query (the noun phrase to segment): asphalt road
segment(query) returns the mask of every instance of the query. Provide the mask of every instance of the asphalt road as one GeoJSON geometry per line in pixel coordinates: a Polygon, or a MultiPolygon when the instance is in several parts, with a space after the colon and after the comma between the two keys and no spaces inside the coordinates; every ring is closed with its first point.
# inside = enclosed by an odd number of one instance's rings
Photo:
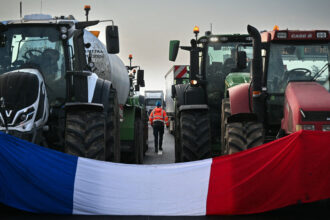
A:
{"type": "Polygon", "coordinates": [[[166,164],[173,163],[175,162],[174,145],[174,137],[173,135],[169,134],[168,130],[165,128],[163,140],[163,154],[159,155],[155,153],[154,142],[153,130],[151,126],[149,124],[148,144],[149,148],[145,155],[144,160],[144,164],[166,164]]]}

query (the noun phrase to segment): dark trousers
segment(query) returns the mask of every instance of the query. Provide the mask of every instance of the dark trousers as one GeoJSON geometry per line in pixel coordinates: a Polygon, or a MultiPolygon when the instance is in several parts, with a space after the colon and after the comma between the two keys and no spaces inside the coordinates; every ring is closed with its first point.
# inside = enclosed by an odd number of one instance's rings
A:
{"type": "Polygon", "coordinates": [[[158,147],[159,145],[159,149],[162,150],[162,144],[164,132],[164,123],[159,121],[157,121],[153,123],[153,130],[154,138],[155,148],[155,152],[158,152],[158,147]]]}

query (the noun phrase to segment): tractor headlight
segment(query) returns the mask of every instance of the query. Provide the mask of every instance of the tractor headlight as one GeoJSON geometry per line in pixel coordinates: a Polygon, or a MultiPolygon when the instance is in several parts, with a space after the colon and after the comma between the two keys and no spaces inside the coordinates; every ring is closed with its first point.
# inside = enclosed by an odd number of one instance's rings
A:
{"type": "Polygon", "coordinates": [[[309,125],[311,124],[307,125],[303,125],[302,128],[304,130],[315,130],[315,126],[313,125],[309,125]]]}
{"type": "Polygon", "coordinates": [[[296,125],[296,131],[305,130],[315,130],[315,125],[310,124],[306,124],[304,125],[296,125]]]}
{"type": "Polygon", "coordinates": [[[328,125],[323,125],[322,127],[322,131],[330,131],[330,124],[328,125]]]}
{"type": "Polygon", "coordinates": [[[67,35],[66,34],[62,34],[61,37],[62,41],[63,40],[67,39],[67,35]]]}
{"type": "Polygon", "coordinates": [[[190,83],[192,85],[197,85],[198,83],[198,81],[196,80],[191,80],[190,83]]]}
{"type": "Polygon", "coordinates": [[[66,34],[68,30],[67,29],[66,27],[62,26],[60,29],[60,30],[62,34],[66,34]]]}

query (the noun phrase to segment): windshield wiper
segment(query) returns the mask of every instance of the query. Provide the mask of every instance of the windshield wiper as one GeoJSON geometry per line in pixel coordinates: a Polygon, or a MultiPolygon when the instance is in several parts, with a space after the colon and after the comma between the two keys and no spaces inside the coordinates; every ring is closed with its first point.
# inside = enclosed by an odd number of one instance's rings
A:
{"type": "Polygon", "coordinates": [[[329,62],[327,63],[315,74],[311,80],[313,81],[317,80],[315,79],[317,78],[328,68],[329,68],[330,63],[329,62]]]}

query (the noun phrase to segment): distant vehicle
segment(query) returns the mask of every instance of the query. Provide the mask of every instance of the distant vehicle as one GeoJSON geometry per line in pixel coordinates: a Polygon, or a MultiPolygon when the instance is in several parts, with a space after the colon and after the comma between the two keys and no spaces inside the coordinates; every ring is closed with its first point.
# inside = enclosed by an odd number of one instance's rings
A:
{"type": "Polygon", "coordinates": [[[173,91],[175,85],[184,84],[189,83],[189,65],[174,65],[165,75],[165,104],[166,108],[165,109],[168,116],[170,125],[169,126],[169,132],[172,134],[176,133],[175,132],[175,108],[176,102],[173,96],[172,95],[172,89],[173,91]]]}
{"type": "Polygon", "coordinates": [[[156,102],[159,101],[161,102],[163,108],[165,107],[164,104],[164,94],[163,90],[146,90],[145,93],[145,103],[146,109],[148,113],[149,116],[151,112],[156,106],[156,102]]]}
{"type": "Polygon", "coordinates": [[[138,164],[142,164],[144,155],[147,149],[147,134],[148,126],[147,121],[147,116],[144,104],[144,97],[138,94],[140,87],[145,87],[144,76],[144,70],[141,69],[140,66],[132,66],[132,61],[133,57],[130,53],[129,57],[130,65],[126,67],[129,72],[128,73],[130,85],[129,91],[129,95],[125,105],[123,107],[124,117],[120,124],[120,138],[121,144],[122,162],[125,162],[138,164]]]}

